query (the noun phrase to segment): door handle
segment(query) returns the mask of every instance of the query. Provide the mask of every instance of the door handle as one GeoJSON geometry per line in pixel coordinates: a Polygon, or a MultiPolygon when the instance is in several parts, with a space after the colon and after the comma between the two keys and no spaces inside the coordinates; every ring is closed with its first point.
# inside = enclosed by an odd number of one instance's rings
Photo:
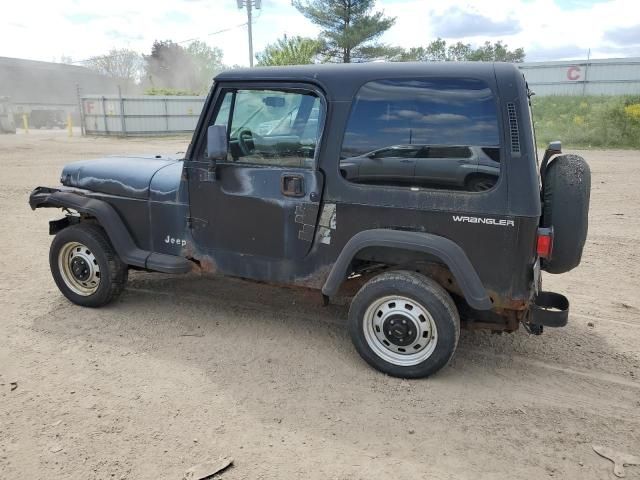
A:
{"type": "Polygon", "coordinates": [[[302,175],[292,174],[286,174],[281,177],[281,193],[286,196],[300,197],[305,195],[304,186],[304,178],[302,175]]]}

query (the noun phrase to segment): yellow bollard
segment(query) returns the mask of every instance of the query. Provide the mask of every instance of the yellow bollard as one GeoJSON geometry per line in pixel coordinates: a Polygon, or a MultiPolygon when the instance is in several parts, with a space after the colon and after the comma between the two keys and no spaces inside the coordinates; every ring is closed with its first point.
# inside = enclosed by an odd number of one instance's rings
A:
{"type": "Polygon", "coordinates": [[[68,136],[71,137],[73,136],[73,127],[72,118],[70,113],[68,113],[67,116],[67,124],[68,136]]]}
{"type": "Polygon", "coordinates": [[[28,118],[27,114],[23,114],[22,116],[23,122],[23,126],[26,134],[28,134],[29,133],[28,118]]]}

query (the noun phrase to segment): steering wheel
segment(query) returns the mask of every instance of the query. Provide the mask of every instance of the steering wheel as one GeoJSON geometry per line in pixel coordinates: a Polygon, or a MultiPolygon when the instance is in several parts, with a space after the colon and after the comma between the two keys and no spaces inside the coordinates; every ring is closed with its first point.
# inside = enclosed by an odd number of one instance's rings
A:
{"type": "Polygon", "coordinates": [[[255,148],[255,144],[253,138],[253,132],[248,129],[243,129],[238,133],[237,138],[238,146],[243,156],[249,156],[255,148]]]}

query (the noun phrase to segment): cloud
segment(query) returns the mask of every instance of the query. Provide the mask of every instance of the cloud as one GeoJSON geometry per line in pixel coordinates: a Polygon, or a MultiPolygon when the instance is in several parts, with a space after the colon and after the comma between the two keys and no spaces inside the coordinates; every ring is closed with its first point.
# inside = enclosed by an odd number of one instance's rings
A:
{"type": "Polygon", "coordinates": [[[558,6],[564,10],[572,10],[583,9],[587,8],[591,6],[595,3],[604,3],[608,0],[556,0],[555,2],[558,6]]]}
{"type": "Polygon", "coordinates": [[[432,21],[435,26],[435,32],[437,36],[448,38],[461,38],[479,36],[513,35],[519,33],[522,29],[520,22],[516,19],[509,17],[503,20],[495,20],[475,12],[467,11],[460,7],[455,6],[449,8],[442,13],[434,15],[432,21]]]}
{"type": "Polygon", "coordinates": [[[141,34],[135,34],[129,33],[119,30],[107,30],[105,33],[106,36],[115,40],[130,41],[137,41],[145,39],[141,34]]]}
{"type": "Polygon", "coordinates": [[[608,58],[615,57],[635,57],[640,56],[640,44],[636,45],[624,46],[612,46],[600,47],[594,52],[598,57],[603,56],[608,58]]]}
{"type": "Polygon", "coordinates": [[[184,13],[176,10],[172,10],[164,13],[161,18],[163,20],[167,22],[182,23],[186,23],[191,21],[190,15],[184,13]]]}
{"type": "Polygon", "coordinates": [[[469,118],[463,115],[449,113],[427,114],[423,114],[417,111],[413,110],[402,109],[391,113],[384,114],[378,117],[378,120],[386,121],[407,120],[418,123],[433,124],[448,124],[466,122],[470,120],[469,118]]]}
{"type": "Polygon", "coordinates": [[[65,15],[66,19],[75,24],[85,24],[93,21],[98,20],[105,18],[105,16],[100,14],[88,13],[74,13],[65,15]]]}
{"type": "MultiPolygon", "coordinates": [[[[233,0],[110,0],[107,10],[99,3],[74,0],[57,0],[53,2],[22,0],[3,10],[0,44],[4,46],[2,55],[43,60],[50,60],[64,54],[76,61],[107,53],[111,48],[129,48],[148,54],[154,39],[170,39],[177,42],[197,38],[224,50],[224,63],[248,65],[247,27],[236,27],[246,21],[246,12],[239,10],[233,0]],[[188,22],[177,22],[176,10],[188,16],[188,22]],[[35,3],[39,15],[33,15],[35,3]]],[[[448,0],[444,2],[428,2],[424,0],[377,0],[376,8],[397,19],[395,25],[380,38],[382,42],[407,48],[426,45],[439,36],[447,38],[449,43],[460,40],[466,43],[480,44],[485,41],[503,40],[511,48],[523,47],[527,54],[526,60],[550,60],[570,58],[585,58],[589,47],[593,58],[638,55],[638,34],[634,40],[629,13],[637,11],[637,0],[609,0],[595,3],[591,0],[496,0],[480,3],[467,0],[448,0]],[[631,37],[621,38],[622,32],[629,33],[631,37]]],[[[291,5],[291,0],[263,0],[262,9],[255,12],[254,35],[254,49],[257,53],[284,34],[317,37],[320,28],[312,24],[291,5]]]]}
{"type": "Polygon", "coordinates": [[[463,115],[448,113],[441,113],[435,114],[425,115],[420,121],[424,123],[435,124],[456,123],[465,122],[469,121],[469,118],[463,115]]]}
{"type": "Polygon", "coordinates": [[[617,28],[605,31],[603,37],[606,40],[616,44],[625,46],[634,45],[640,45],[640,24],[629,27],[617,28]]]}
{"type": "Polygon", "coordinates": [[[570,59],[578,59],[587,58],[588,52],[588,48],[580,47],[576,45],[562,45],[555,47],[541,47],[535,46],[526,50],[526,61],[544,61],[570,59]]]}

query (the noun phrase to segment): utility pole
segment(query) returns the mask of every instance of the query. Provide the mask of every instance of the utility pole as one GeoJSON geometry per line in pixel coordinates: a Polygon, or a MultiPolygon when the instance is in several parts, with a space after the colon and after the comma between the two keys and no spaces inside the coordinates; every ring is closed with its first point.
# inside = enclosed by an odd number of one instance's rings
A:
{"type": "Polygon", "coordinates": [[[252,26],[252,10],[254,6],[257,10],[261,8],[261,0],[237,0],[237,4],[239,9],[246,8],[247,12],[248,38],[249,52],[249,63],[250,67],[253,67],[254,58],[253,51],[252,26]]]}

